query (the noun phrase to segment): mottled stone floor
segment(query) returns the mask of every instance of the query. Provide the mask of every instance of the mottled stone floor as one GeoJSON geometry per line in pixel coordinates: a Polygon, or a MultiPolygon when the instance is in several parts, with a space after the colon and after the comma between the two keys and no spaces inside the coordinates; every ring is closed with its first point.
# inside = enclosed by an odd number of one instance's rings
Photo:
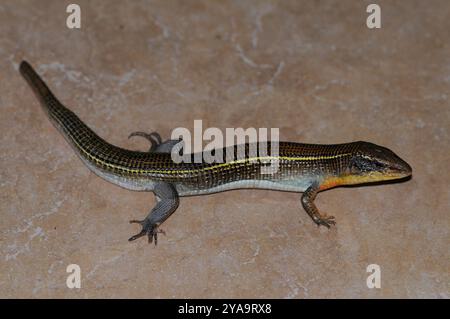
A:
{"type": "Polygon", "coordinates": [[[263,297],[286,298],[331,297],[371,298],[388,297],[450,298],[449,218],[450,104],[450,3],[446,1],[376,1],[382,8],[382,29],[370,30],[365,26],[367,1],[77,1],[82,11],[82,29],[72,31],[65,26],[67,1],[0,1],[0,111],[0,297],[263,297]],[[366,140],[389,147],[410,163],[415,172],[412,180],[402,183],[331,190],[320,194],[316,202],[321,210],[336,216],[338,225],[330,230],[318,229],[300,206],[299,194],[254,190],[233,191],[210,196],[183,198],[177,212],[163,225],[168,236],[162,236],[156,249],[144,240],[130,243],[126,239],[139,230],[127,220],[144,217],[155,202],[151,194],[126,191],[91,174],[47,119],[32,92],[18,73],[18,64],[25,58],[40,72],[58,97],[111,144],[143,151],[148,145],[143,139],[127,139],[129,132],[157,130],[167,138],[176,126],[192,128],[194,119],[202,119],[205,127],[279,127],[282,140],[317,143],[332,143],[366,140]],[[68,289],[66,268],[70,263],[81,266],[81,289],[68,289]],[[367,289],[367,265],[378,264],[381,268],[381,289],[367,289]]]}

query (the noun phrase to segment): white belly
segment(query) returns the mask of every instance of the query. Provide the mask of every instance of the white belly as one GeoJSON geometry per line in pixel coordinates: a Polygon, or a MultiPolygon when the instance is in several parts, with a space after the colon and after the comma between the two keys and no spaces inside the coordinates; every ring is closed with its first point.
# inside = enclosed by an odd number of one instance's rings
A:
{"type": "Polygon", "coordinates": [[[189,196],[207,194],[215,193],[229,190],[238,189],[265,189],[283,191],[300,192],[304,192],[315,180],[312,178],[304,178],[300,180],[290,181],[279,181],[257,180],[245,180],[237,181],[217,186],[212,188],[204,189],[199,190],[190,188],[183,185],[176,185],[177,190],[180,196],[189,196]]]}

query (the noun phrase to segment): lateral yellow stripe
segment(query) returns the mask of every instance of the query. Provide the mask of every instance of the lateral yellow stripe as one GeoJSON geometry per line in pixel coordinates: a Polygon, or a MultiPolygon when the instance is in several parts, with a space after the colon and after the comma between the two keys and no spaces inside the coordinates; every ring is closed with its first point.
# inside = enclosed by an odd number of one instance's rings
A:
{"type": "Polygon", "coordinates": [[[88,152],[84,149],[74,140],[74,141],[78,148],[88,157],[101,165],[113,168],[127,172],[132,173],[138,173],[173,174],[180,174],[195,173],[205,171],[213,170],[218,168],[230,166],[234,164],[245,163],[249,163],[257,161],[281,160],[292,161],[306,161],[323,160],[340,158],[346,156],[351,155],[351,153],[347,153],[325,156],[320,156],[288,157],[284,156],[280,157],[275,156],[271,156],[248,158],[243,159],[230,162],[222,163],[218,163],[217,165],[201,168],[196,168],[184,170],[173,170],[139,169],[133,169],[113,164],[107,163],[93,156],[88,152]]]}
{"type": "MultiPolygon", "coordinates": [[[[215,164],[217,165],[201,168],[196,168],[180,170],[173,169],[173,170],[144,169],[134,169],[122,166],[107,163],[97,158],[84,149],[74,138],[71,138],[77,148],[89,158],[101,165],[129,173],[148,174],[181,174],[195,173],[199,172],[212,170],[224,167],[228,167],[235,164],[244,163],[248,164],[257,161],[281,160],[290,161],[307,161],[324,160],[341,158],[352,154],[350,153],[346,153],[333,155],[288,157],[284,156],[280,157],[276,156],[270,156],[247,158],[230,162],[221,163],[215,164]]],[[[52,118],[57,121],[60,126],[66,130],[65,126],[56,115],[52,118]]],[[[67,136],[71,137],[69,132],[62,132],[67,136]]]]}

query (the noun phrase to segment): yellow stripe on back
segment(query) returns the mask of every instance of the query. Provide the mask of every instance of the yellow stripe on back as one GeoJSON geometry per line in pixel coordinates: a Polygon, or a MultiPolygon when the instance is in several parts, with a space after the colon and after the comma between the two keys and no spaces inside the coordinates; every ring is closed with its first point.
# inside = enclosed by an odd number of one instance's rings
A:
{"type": "Polygon", "coordinates": [[[274,160],[297,161],[313,161],[335,159],[351,155],[351,153],[347,153],[331,155],[307,156],[290,157],[288,156],[268,156],[248,158],[222,163],[217,163],[216,165],[200,168],[194,168],[177,170],[176,168],[168,168],[168,170],[150,169],[135,169],[108,163],[92,155],[74,140],[74,142],[79,149],[89,158],[99,164],[104,166],[109,167],[131,173],[138,174],[147,174],[151,173],[158,174],[183,174],[203,172],[220,168],[229,167],[235,164],[243,163],[248,164],[258,161],[270,161],[274,160]]]}

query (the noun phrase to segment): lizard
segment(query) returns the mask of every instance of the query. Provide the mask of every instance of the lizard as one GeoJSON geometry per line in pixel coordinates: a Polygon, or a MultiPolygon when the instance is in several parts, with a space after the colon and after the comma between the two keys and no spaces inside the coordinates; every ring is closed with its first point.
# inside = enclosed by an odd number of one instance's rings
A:
{"type": "MultiPolygon", "coordinates": [[[[171,153],[181,140],[168,140],[163,142],[158,133],[133,132],[128,137],[139,136],[147,138],[151,143],[151,149],[146,152],[129,150],[110,144],[99,136],[82,121],[76,114],[67,108],[55,97],[46,84],[27,61],[22,61],[19,67],[20,72],[34,91],[49,119],[64,137],[85,165],[97,175],[110,182],[133,191],[149,191],[154,193],[157,203],[143,220],[131,220],[130,223],[137,223],[142,227],[141,231],[128,239],[132,241],[146,235],[149,242],[157,243],[159,233],[165,233],[159,226],[172,215],[179,205],[179,198],[185,196],[203,195],[235,189],[250,188],[297,192],[301,194],[301,203],[304,209],[316,224],[328,227],[335,224],[334,217],[320,213],[314,202],[318,192],[339,186],[406,179],[413,174],[411,166],[388,148],[370,142],[360,141],[337,144],[311,144],[288,142],[277,142],[278,153],[268,158],[278,162],[278,170],[272,174],[263,173],[263,168],[267,166],[267,156],[261,157],[258,153],[250,152],[251,147],[249,143],[233,146],[232,152],[236,155],[239,149],[244,151],[242,158],[214,162],[196,161],[175,162],[171,153]]],[[[268,150],[272,149],[273,145],[269,143],[268,150]]],[[[196,154],[192,154],[192,158],[196,158],[196,154]]]]}

